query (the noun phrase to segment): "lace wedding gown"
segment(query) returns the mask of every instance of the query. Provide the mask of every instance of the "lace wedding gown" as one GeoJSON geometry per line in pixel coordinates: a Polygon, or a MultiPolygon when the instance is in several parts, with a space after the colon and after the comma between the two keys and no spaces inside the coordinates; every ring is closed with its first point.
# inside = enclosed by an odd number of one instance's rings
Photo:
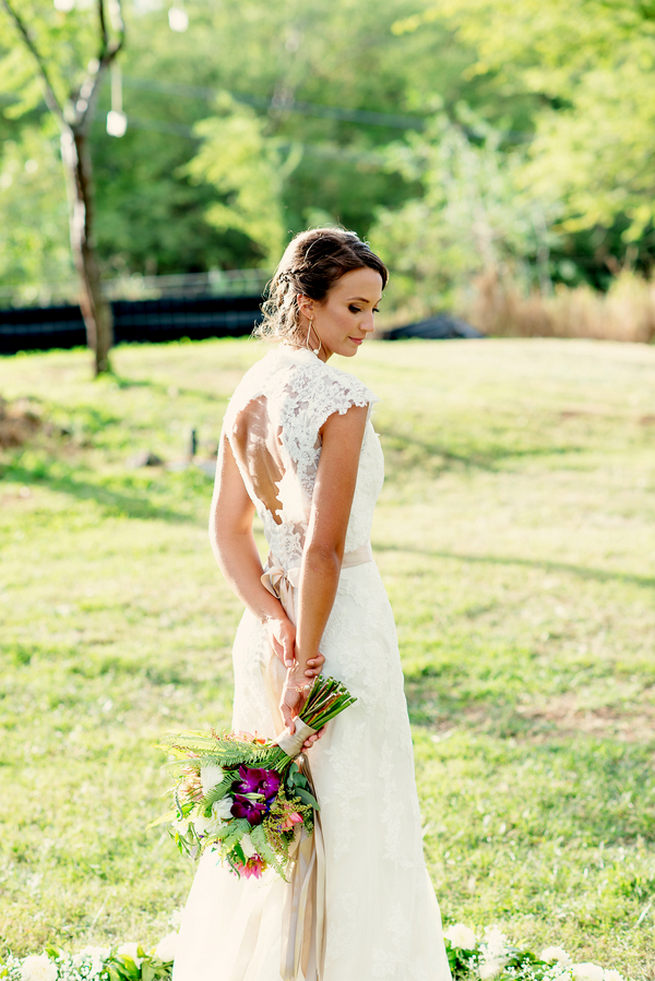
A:
{"type": "MultiPolygon", "coordinates": [[[[330,724],[308,755],[318,801],[326,854],[324,961],[317,969],[314,955],[306,973],[299,971],[296,981],[450,981],[442,934],[439,909],[424,863],[411,740],[393,615],[368,544],[373,510],[383,479],[383,453],[369,418],[366,425],[337,595],[319,648],[326,657],[325,673],[343,680],[358,701],[330,724]]],[[[359,380],[320,361],[312,352],[283,345],[275,347],[246,373],[229,405],[223,425],[245,484],[261,518],[270,551],[269,565],[281,567],[292,587],[298,574],[320,453],[320,427],[333,412],[344,413],[353,405],[370,407],[376,398],[359,380]]],[[[182,920],[173,981],[280,981],[282,910],[288,885],[268,870],[259,881],[238,879],[207,852],[200,862],[182,920]]],[[[246,610],[238,628],[233,651],[235,688],[233,727],[273,737],[281,726],[274,716],[267,679],[270,656],[260,622],[246,610]]]]}

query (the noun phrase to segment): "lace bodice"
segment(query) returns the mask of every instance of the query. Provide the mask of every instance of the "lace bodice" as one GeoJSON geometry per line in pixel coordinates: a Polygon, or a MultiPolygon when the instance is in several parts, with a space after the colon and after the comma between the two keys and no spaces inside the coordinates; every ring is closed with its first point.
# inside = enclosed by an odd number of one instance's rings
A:
{"type": "Polygon", "coordinates": [[[246,373],[231,399],[225,417],[223,431],[229,442],[249,495],[263,523],[265,535],[272,555],[284,569],[300,565],[321,449],[320,429],[332,413],[344,413],[352,406],[369,406],[369,411],[361,450],[357,482],[346,537],[346,552],[368,544],[374,506],[383,482],[383,459],[380,445],[370,420],[370,408],[377,399],[362,382],[350,375],[321,361],[309,350],[281,345],[272,350],[246,373]]]}

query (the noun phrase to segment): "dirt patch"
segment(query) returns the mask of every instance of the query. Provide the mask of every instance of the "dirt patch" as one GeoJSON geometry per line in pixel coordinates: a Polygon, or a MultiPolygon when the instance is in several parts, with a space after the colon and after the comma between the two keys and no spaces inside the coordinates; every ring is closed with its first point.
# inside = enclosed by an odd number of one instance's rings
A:
{"type": "Polygon", "coordinates": [[[41,418],[37,412],[34,403],[28,399],[19,399],[11,403],[0,397],[0,448],[4,449],[20,446],[32,439],[41,428],[43,424],[41,418]]]}
{"type": "Polygon", "coordinates": [[[523,719],[546,723],[561,734],[572,735],[579,733],[602,736],[609,735],[622,741],[631,742],[647,742],[655,739],[655,692],[651,689],[643,693],[643,702],[630,706],[603,706],[593,709],[579,708],[579,698],[572,694],[556,696],[539,706],[522,706],[517,710],[523,719]]]}

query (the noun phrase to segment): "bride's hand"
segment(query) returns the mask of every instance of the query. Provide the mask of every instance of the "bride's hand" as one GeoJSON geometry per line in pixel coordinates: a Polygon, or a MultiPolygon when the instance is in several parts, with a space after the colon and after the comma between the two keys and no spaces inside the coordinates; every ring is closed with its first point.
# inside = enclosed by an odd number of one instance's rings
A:
{"type": "MultiPolygon", "coordinates": [[[[288,670],[280,701],[280,708],[284,723],[292,735],[295,731],[295,718],[301,713],[312,687],[312,681],[306,681],[297,669],[288,670]]],[[[303,744],[303,751],[309,749],[321,737],[325,730],[325,726],[308,737],[303,744]]],[[[320,653],[314,660],[320,660],[322,664],[325,659],[320,653]]]]}
{"type": "Polygon", "coordinates": [[[295,733],[295,720],[302,710],[306,702],[312,687],[312,681],[303,676],[297,665],[288,670],[282,690],[280,701],[280,710],[284,724],[291,734],[295,733]]]}
{"type": "MultiPolygon", "coordinates": [[[[295,638],[296,632],[294,624],[286,617],[267,617],[266,624],[269,643],[274,653],[281,661],[287,669],[293,667],[295,660],[295,638]]],[[[312,679],[320,674],[326,658],[318,651],[315,656],[307,660],[305,677],[312,679]]]]}
{"type": "Polygon", "coordinates": [[[312,745],[322,736],[325,731],[325,725],[321,729],[309,736],[303,745],[302,749],[305,751],[311,748],[312,745]]]}
{"type": "Polygon", "coordinates": [[[286,668],[292,667],[295,659],[295,627],[291,620],[284,616],[278,617],[268,617],[265,622],[269,643],[274,653],[282,662],[286,668]]]}

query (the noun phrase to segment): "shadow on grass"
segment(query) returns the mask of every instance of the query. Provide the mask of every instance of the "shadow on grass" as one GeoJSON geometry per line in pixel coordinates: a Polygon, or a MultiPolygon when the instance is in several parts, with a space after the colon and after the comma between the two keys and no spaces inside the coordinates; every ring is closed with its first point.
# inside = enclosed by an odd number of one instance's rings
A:
{"type": "MultiPolygon", "coordinates": [[[[593,841],[619,846],[654,839],[653,802],[635,808],[631,802],[642,799],[644,785],[648,783],[652,767],[653,741],[626,740],[610,732],[594,733],[574,728],[562,729],[551,723],[523,717],[508,696],[466,698],[449,693],[445,672],[440,683],[435,672],[422,671],[406,674],[405,687],[412,726],[432,736],[437,746],[444,742],[443,757],[463,766],[464,771],[484,773],[487,784],[499,784],[495,808],[517,826],[512,833],[522,838],[543,840],[544,834],[593,841]],[[522,794],[529,796],[533,815],[523,823],[511,799],[520,800],[522,794]],[[448,738],[457,733],[456,747],[448,750],[448,738]]],[[[440,758],[442,751],[435,747],[434,753],[440,758]]],[[[480,828],[482,839],[489,832],[480,828]]]]}
{"type": "Polygon", "coordinates": [[[650,576],[624,572],[616,572],[545,559],[532,559],[510,556],[475,555],[445,551],[437,551],[409,546],[403,546],[392,544],[375,544],[375,552],[404,552],[423,555],[435,559],[452,559],[462,562],[503,566],[515,566],[527,568],[541,569],[545,572],[560,572],[599,582],[615,582],[628,583],[648,589],[655,587],[655,576],[650,576]]]}
{"type": "MultiPolygon", "coordinates": [[[[145,389],[169,399],[173,390],[177,397],[184,397],[209,403],[214,407],[226,404],[231,393],[222,394],[198,388],[192,389],[181,387],[171,382],[161,382],[146,378],[131,378],[113,374],[112,379],[120,390],[139,389],[145,389]]],[[[221,370],[226,366],[221,365],[221,370]]]]}
{"type": "Polygon", "coordinates": [[[9,478],[24,485],[41,485],[57,492],[66,494],[81,501],[92,501],[103,510],[106,516],[123,515],[130,518],[159,520],[174,523],[188,523],[197,521],[194,516],[171,508],[152,504],[146,496],[130,495],[124,491],[78,477],[79,470],[67,466],[60,461],[52,461],[56,467],[56,472],[44,461],[40,461],[32,467],[26,466],[19,461],[0,468],[0,478],[9,478]]]}
{"type": "Polygon", "coordinates": [[[378,429],[378,433],[385,442],[385,451],[391,457],[397,457],[402,465],[389,469],[388,480],[393,483],[395,479],[406,480],[406,467],[419,469],[423,475],[435,477],[454,467],[496,472],[507,460],[581,454],[587,451],[587,447],[574,445],[518,446],[485,443],[484,448],[472,446],[469,450],[458,451],[448,447],[444,442],[418,437],[415,431],[398,432],[382,425],[378,429]]]}

